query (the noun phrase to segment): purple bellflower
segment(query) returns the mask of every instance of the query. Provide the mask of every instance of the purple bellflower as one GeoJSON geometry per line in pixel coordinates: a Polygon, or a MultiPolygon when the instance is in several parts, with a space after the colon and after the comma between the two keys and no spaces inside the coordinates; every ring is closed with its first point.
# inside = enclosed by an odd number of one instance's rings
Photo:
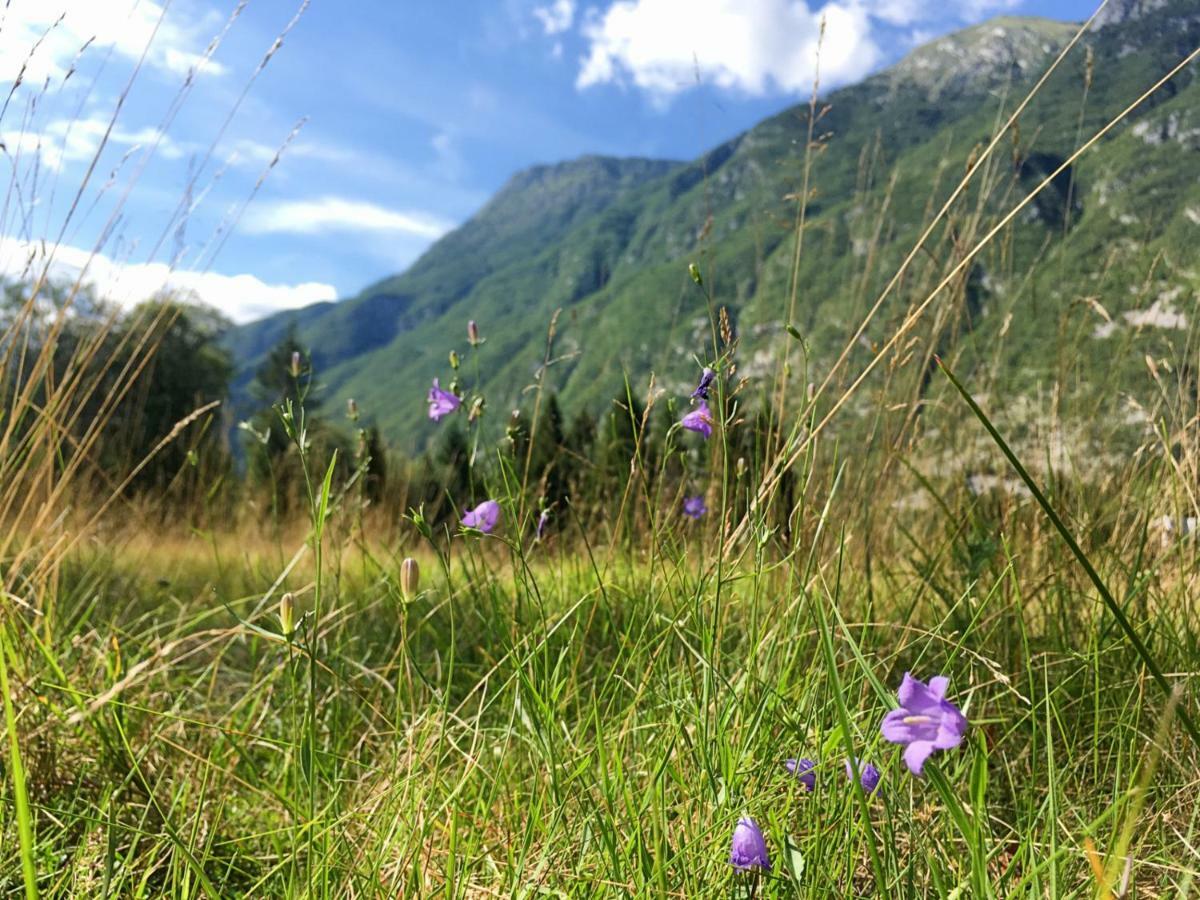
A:
{"type": "Polygon", "coordinates": [[[683,428],[700,433],[707,440],[712,434],[713,418],[706,401],[701,400],[696,407],[683,416],[680,423],[683,428]]]}
{"type": "Polygon", "coordinates": [[[715,371],[711,368],[705,367],[702,372],[701,378],[698,385],[691,395],[693,399],[707,400],[709,397],[709,392],[716,375],[715,371]]]}
{"type": "Polygon", "coordinates": [[[486,500],[473,509],[465,511],[461,521],[464,527],[476,529],[484,533],[490,533],[496,526],[501,516],[501,508],[496,500],[486,500]]]}
{"type": "Polygon", "coordinates": [[[695,520],[697,520],[708,511],[702,496],[697,495],[685,498],[682,505],[683,514],[695,520]]]}
{"type": "Polygon", "coordinates": [[[794,774],[807,792],[811,792],[815,790],[816,776],[815,771],[816,761],[806,758],[799,759],[789,759],[785,761],[785,767],[794,774]]]}
{"type": "Polygon", "coordinates": [[[461,400],[454,394],[440,388],[438,379],[434,378],[428,395],[429,411],[428,415],[430,419],[437,421],[442,417],[457,410],[461,404],[461,400]]]}
{"type": "Polygon", "coordinates": [[[752,818],[741,817],[734,830],[731,844],[730,863],[737,871],[748,872],[757,869],[770,872],[771,867],[763,833],[752,818]]]}
{"type": "Polygon", "coordinates": [[[927,685],[906,672],[898,691],[900,708],[887,713],[882,723],[881,730],[884,738],[890,742],[905,745],[904,760],[910,771],[917,776],[922,776],[924,763],[934,750],[952,749],[961,743],[968,724],[964,714],[944,697],[950,680],[943,676],[932,677],[927,685]]]}
{"type": "MultiPolygon", "coordinates": [[[[878,785],[881,777],[879,770],[871,763],[864,763],[860,760],[857,761],[860,778],[860,783],[865,793],[870,794],[874,792],[878,785]]],[[[845,767],[847,778],[853,780],[853,768],[849,760],[846,760],[845,767]]]]}

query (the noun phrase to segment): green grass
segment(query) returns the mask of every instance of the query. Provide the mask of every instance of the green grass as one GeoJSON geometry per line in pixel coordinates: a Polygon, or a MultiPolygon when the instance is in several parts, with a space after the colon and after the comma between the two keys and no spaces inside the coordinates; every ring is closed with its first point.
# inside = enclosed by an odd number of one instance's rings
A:
{"type": "MultiPolygon", "coordinates": [[[[573,896],[721,896],[753,885],[734,876],[726,860],[737,817],[751,814],[765,829],[776,870],[757,887],[760,896],[1095,896],[1087,840],[1121,873],[1127,853],[1139,892],[1186,896],[1197,868],[1196,752],[1137,653],[1109,616],[1071,554],[1027,503],[996,519],[992,553],[973,557],[959,522],[922,515],[921,560],[895,551],[901,542],[849,510],[830,478],[793,553],[752,552],[715,574],[711,533],[665,534],[592,562],[577,541],[517,551],[495,539],[454,538],[447,570],[426,557],[424,591],[409,604],[400,596],[398,555],[328,536],[320,616],[310,615],[291,646],[279,636],[274,604],[285,585],[311,610],[315,573],[312,554],[277,589],[278,555],[262,547],[233,559],[196,539],[181,549],[90,551],[65,565],[52,617],[8,621],[17,726],[30,794],[33,847],[20,840],[20,793],[6,763],[0,886],[20,891],[22,866],[32,866],[40,896],[524,896],[542,891],[573,896]],[[962,747],[934,756],[925,780],[913,779],[878,729],[904,671],[951,676],[951,696],[972,722],[962,747]],[[851,753],[880,767],[884,778],[873,796],[851,789],[842,767],[851,753]],[[798,755],[819,760],[817,791],[806,795],[782,765],[798,755]]],[[[1088,531],[1123,536],[1081,540],[1157,664],[1176,685],[1197,659],[1191,546],[1137,554],[1137,529],[1094,520],[1088,531]]],[[[957,517],[987,521],[987,503],[946,498],[957,517]]]]}
{"type": "MultiPolygon", "coordinates": [[[[0,690],[5,694],[0,782],[0,896],[55,897],[1053,897],[1191,896],[1200,864],[1194,678],[1200,653],[1197,538],[1154,530],[1161,516],[1197,514],[1196,326],[1141,331],[1120,314],[1146,308],[1166,281],[1188,288],[1185,170],[1145,164],[1148,156],[1193,166],[1179,142],[1153,150],[1114,116],[1177,60],[1133,53],[1103,63],[1084,103],[1077,58],[1034,96],[1013,159],[1036,147],[1064,158],[1109,125],[1097,153],[1082,159],[1085,222],[1060,236],[1039,219],[1017,218],[978,254],[983,269],[952,273],[1049,171],[1007,171],[1008,136],[939,223],[859,342],[851,336],[953,184],[972,147],[1004,118],[969,92],[937,102],[901,90],[878,151],[894,155],[894,182],[857,152],[875,139],[882,78],[844,91],[823,125],[844,133],[845,149],[803,151],[817,185],[801,259],[776,214],[797,168],[795,111],[771,119],[706,166],[589,160],[520,179],[487,214],[503,221],[483,249],[451,234],[426,262],[350,304],[326,310],[330,355],[402,308],[417,317],[422,350],[403,359],[421,384],[480,299],[500,303],[470,377],[498,410],[541,360],[529,430],[545,429],[551,389],[580,408],[611,396],[616,377],[646,416],[608,442],[556,507],[548,541],[533,541],[530,527],[564,446],[537,463],[472,424],[468,441],[481,452],[460,481],[440,486],[455,509],[488,495],[501,499],[505,521],[495,536],[437,531],[422,514],[361,490],[366,449],[318,466],[300,376],[275,422],[303,479],[299,519],[274,520],[275,506],[252,486],[218,482],[205,495],[221,513],[117,491],[93,505],[90,462],[97,438],[66,447],[76,401],[93,382],[45,375],[48,393],[15,392],[0,437],[4,531],[0,533],[0,690]],[[971,724],[964,740],[913,777],[879,731],[904,673],[945,676],[971,724]],[[715,382],[716,435],[707,444],[673,426],[687,401],[668,375],[643,392],[645,363],[694,355],[723,373],[715,382]],[[774,868],[761,878],[734,873],[728,862],[732,829],[743,815],[762,825],[774,868]],[[528,318],[560,308],[595,339],[591,357],[530,337],[528,318]],[[816,759],[817,788],[809,794],[783,765],[792,756],[816,759]],[[678,515],[682,495],[701,491],[712,511],[696,523],[678,515]],[[406,598],[399,575],[405,556],[421,560],[421,592],[406,598]],[[883,773],[872,794],[845,775],[847,760],[883,773]],[[298,628],[282,635],[277,606],[286,591],[296,596],[298,628]],[[754,191],[714,170],[745,171],[771,171],[754,191]],[[1097,338],[1091,299],[1118,323],[1111,338],[1097,338]],[[713,235],[686,242],[718,194],[713,235]],[[1169,199],[1168,211],[1132,245],[1128,232],[1169,199]],[[796,271],[796,322],[779,320],[796,271]],[[958,374],[947,380],[924,364],[939,353],[958,374]],[[747,316],[722,335],[717,309],[747,316]],[[595,285],[582,276],[620,257],[595,285]]],[[[397,426],[420,414],[420,390],[396,392],[394,347],[380,345],[359,373],[332,371],[331,388],[353,387],[365,411],[397,426]]],[[[1166,19],[1148,17],[1095,40],[1157,47],[1166,19]]],[[[1152,96],[1143,121],[1183,112],[1198,89],[1184,72],[1171,98],[1152,96]]],[[[47,364],[55,342],[9,344],[47,364]]]]}

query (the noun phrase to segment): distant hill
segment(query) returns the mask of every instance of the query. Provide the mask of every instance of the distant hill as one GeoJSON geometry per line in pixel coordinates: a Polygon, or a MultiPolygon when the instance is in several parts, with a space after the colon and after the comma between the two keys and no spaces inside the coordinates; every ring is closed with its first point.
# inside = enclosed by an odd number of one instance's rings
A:
{"type": "MultiPolygon", "coordinates": [[[[521,171],[469,221],[434,244],[411,268],[338,303],[325,303],[240,326],[228,336],[243,393],[256,365],[293,323],[312,352],[330,404],[354,397],[396,446],[413,452],[424,448],[435,427],[425,417],[424,395],[433,376],[448,380],[447,352],[465,349],[465,322],[476,319],[487,340],[480,357],[491,422],[498,428],[536,375],[553,311],[562,309],[550,379],[567,411],[604,408],[628,376],[642,383],[651,371],[663,387],[682,390],[697,374],[691,356],[712,350],[707,300],[686,271],[696,261],[741,338],[740,372],[752,378],[772,370],[773,351],[784,341],[800,184],[809,123],[807,103],[784,111],[691,162],[590,157],[521,171]]],[[[1012,374],[1010,389],[1024,391],[1051,368],[1065,329],[1086,332],[1096,351],[1073,363],[1085,387],[1097,367],[1111,368],[1113,346],[1170,347],[1194,314],[1200,213],[1200,95],[1193,66],[1182,73],[1042,194],[928,316],[921,347],[976,346],[1012,374]]],[[[1077,30],[1077,25],[1008,16],[923,45],[892,68],[823,98],[817,123],[795,325],[807,340],[812,372],[828,365],[978,149],[1077,30]]],[[[1087,35],[1022,116],[1018,136],[1003,147],[952,216],[864,339],[861,360],[991,219],[1017,202],[1077,146],[1200,43],[1200,1],[1113,0],[1102,24],[1087,35]]],[[[1125,353],[1132,379],[1143,372],[1140,353],[1125,353]]]]}

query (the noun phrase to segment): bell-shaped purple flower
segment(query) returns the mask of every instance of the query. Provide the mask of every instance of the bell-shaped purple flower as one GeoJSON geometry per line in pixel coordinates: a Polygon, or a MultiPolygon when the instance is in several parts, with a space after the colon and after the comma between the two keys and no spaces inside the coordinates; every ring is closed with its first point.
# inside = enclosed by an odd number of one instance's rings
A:
{"type": "Polygon", "coordinates": [[[906,672],[898,692],[900,708],[889,712],[882,721],[881,730],[884,738],[890,742],[905,745],[904,760],[913,775],[922,776],[924,763],[934,750],[946,750],[960,745],[968,725],[966,718],[956,706],[944,698],[950,680],[943,676],[932,677],[927,685],[906,672]]]}
{"type": "Polygon", "coordinates": [[[702,434],[706,440],[712,435],[713,417],[706,402],[702,399],[696,407],[684,415],[680,423],[683,428],[702,434]]]}
{"type": "Polygon", "coordinates": [[[485,533],[491,533],[496,526],[501,516],[501,509],[499,503],[494,500],[486,500],[474,508],[465,511],[461,521],[464,527],[473,528],[485,533]]]}
{"type": "Polygon", "coordinates": [[[698,385],[691,395],[693,399],[707,400],[709,397],[709,392],[716,375],[715,371],[711,368],[705,367],[702,372],[702,376],[698,385]]]}
{"type": "MultiPolygon", "coordinates": [[[[878,785],[881,777],[879,770],[871,763],[864,764],[861,760],[857,760],[860,779],[860,783],[865,793],[869,794],[874,792],[878,785]]],[[[849,760],[846,760],[845,767],[847,778],[853,780],[853,768],[849,760]]]]}
{"type": "Polygon", "coordinates": [[[806,791],[811,792],[815,790],[816,776],[815,771],[816,761],[806,758],[799,759],[789,759],[785,761],[785,767],[795,775],[806,791]]]}
{"type": "Polygon", "coordinates": [[[461,404],[461,399],[451,392],[441,389],[438,378],[434,378],[428,397],[430,419],[437,421],[442,417],[457,410],[461,404]]]}
{"type": "Polygon", "coordinates": [[[695,520],[697,520],[705,514],[708,510],[706,505],[702,496],[698,495],[685,498],[682,505],[683,514],[695,520]]]}
{"type": "Polygon", "coordinates": [[[759,869],[768,872],[771,868],[763,832],[751,817],[741,817],[734,830],[731,843],[730,864],[738,871],[747,872],[759,869]]]}

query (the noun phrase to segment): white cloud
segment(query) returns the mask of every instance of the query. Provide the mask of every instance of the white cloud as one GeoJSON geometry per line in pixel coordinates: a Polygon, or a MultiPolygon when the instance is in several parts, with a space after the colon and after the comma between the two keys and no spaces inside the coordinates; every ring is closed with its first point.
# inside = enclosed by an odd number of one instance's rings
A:
{"type": "Polygon", "coordinates": [[[865,75],[879,62],[881,51],[872,38],[870,13],[856,2],[832,2],[812,11],[802,0],[619,0],[602,13],[592,13],[581,29],[590,46],[577,78],[579,89],[608,82],[630,82],[662,101],[695,84],[697,74],[720,87],[758,96],[772,90],[798,93],[812,85],[819,46],[822,82],[842,83],[865,75]],[[827,21],[824,39],[819,38],[822,18],[827,21]]]}
{"type": "MultiPolygon", "coordinates": [[[[188,5],[176,2],[165,18],[163,5],[153,0],[15,0],[5,5],[0,22],[0,81],[14,82],[18,76],[32,83],[65,78],[89,41],[87,52],[101,58],[107,50],[134,62],[145,52],[148,66],[182,77],[200,64],[208,37],[200,29],[216,30],[219,21],[212,13],[188,19],[188,5]]],[[[202,66],[205,73],[218,74],[225,69],[211,59],[202,66]]]]}
{"type": "Polygon", "coordinates": [[[98,295],[128,307],[168,290],[190,294],[223,312],[236,322],[247,321],[279,310],[295,308],[321,301],[337,299],[337,291],[333,285],[317,282],[293,284],[271,284],[249,274],[226,275],[213,272],[173,270],[164,263],[133,263],[114,260],[106,255],[62,244],[51,251],[40,242],[31,242],[5,237],[0,239],[0,273],[16,278],[29,279],[40,275],[52,251],[50,277],[57,280],[75,280],[86,268],[85,282],[93,286],[98,295]]]}
{"type": "Polygon", "coordinates": [[[243,220],[242,230],[256,234],[283,233],[311,234],[329,231],[378,232],[401,233],[423,238],[437,239],[452,227],[451,223],[425,213],[394,210],[365,201],[356,201],[333,196],[327,196],[319,199],[284,201],[252,207],[243,220]]]}
{"type": "Polygon", "coordinates": [[[61,119],[51,121],[41,133],[10,130],[0,131],[0,138],[11,155],[40,155],[42,165],[54,171],[60,170],[65,162],[90,161],[94,156],[107,130],[109,145],[131,148],[149,147],[157,142],[157,153],[167,159],[179,159],[186,149],[156,128],[146,126],[130,131],[115,124],[109,132],[110,119],[96,116],[91,118],[71,120],[61,119]]]}
{"type": "Polygon", "coordinates": [[[551,4],[533,9],[533,14],[542,24],[544,31],[547,35],[555,35],[567,31],[573,23],[575,12],[574,0],[556,0],[551,4]]]}

